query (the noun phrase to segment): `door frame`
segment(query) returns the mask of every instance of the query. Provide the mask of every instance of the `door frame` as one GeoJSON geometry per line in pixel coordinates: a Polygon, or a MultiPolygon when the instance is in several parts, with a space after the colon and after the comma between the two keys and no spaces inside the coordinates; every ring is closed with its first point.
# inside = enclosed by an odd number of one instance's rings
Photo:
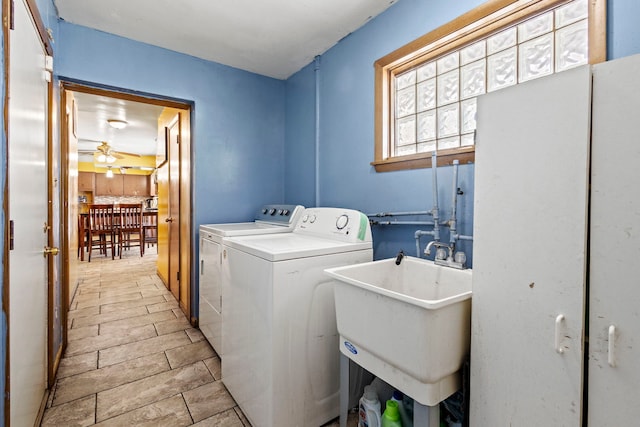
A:
{"type": "MultiPolygon", "coordinates": [[[[79,92],[108,97],[185,110],[187,117],[191,118],[194,108],[193,102],[170,98],[159,95],[131,91],[126,89],[60,77],[61,157],[61,188],[62,194],[68,194],[69,188],[69,152],[67,131],[68,127],[67,116],[65,112],[66,91],[79,92]]],[[[193,190],[191,167],[193,160],[191,119],[189,121],[189,128],[184,137],[182,149],[187,155],[181,157],[181,170],[188,172],[180,182],[181,229],[185,229],[189,231],[180,236],[181,248],[180,263],[189,267],[180,273],[180,279],[189,282],[187,300],[191,301],[191,261],[194,255],[191,243],[192,239],[193,218],[192,203],[192,188],[193,190]],[[189,212],[183,216],[181,212],[189,212]]],[[[69,223],[68,217],[70,206],[74,201],[64,200],[62,204],[63,210],[62,214],[61,241],[63,259],[68,260],[76,254],[70,254],[70,232],[75,223],[69,223]]],[[[66,311],[68,311],[70,266],[68,262],[64,262],[62,274],[63,299],[64,303],[63,310],[65,314],[63,336],[64,345],[66,346],[67,338],[66,311]]],[[[185,308],[192,323],[195,318],[192,303],[185,308]]]]}
{"type": "MultiPolygon", "coordinates": [[[[4,238],[2,260],[2,311],[6,321],[6,334],[3,341],[5,355],[2,361],[4,365],[4,425],[10,425],[10,366],[9,353],[11,327],[10,322],[10,282],[9,259],[10,247],[9,242],[10,232],[10,226],[8,214],[10,210],[9,201],[9,142],[10,124],[8,120],[9,100],[8,92],[10,79],[10,47],[11,27],[13,23],[13,17],[11,16],[13,0],[2,0],[2,19],[4,72],[3,127],[4,137],[2,141],[2,157],[6,162],[6,168],[2,171],[4,180],[3,195],[4,214],[3,223],[4,238]]],[[[55,197],[52,188],[51,162],[53,154],[53,72],[47,86],[47,151],[46,155],[49,162],[47,166],[48,192],[48,197],[55,197]]],[[[27,8],[34,22],[45,52],[50,57],[54,56],[53,48],[35,0],[25,0],[27,8]]],[[[53,312],[51,297],[54,291],[51,274],[53,270],[53,256],[48,256],[48,300],[47,353],[48,365],[53,365],[50,332],[52,330],[53,312]]],[[[47,238],[50,247],[56,239],[50,227],[47,238]]],[[[53,210],[49,208],[47,221],[51,225],[53,217],[53,210]]],[[[52,382],[52,377],[47,379],[52,382]]]]}

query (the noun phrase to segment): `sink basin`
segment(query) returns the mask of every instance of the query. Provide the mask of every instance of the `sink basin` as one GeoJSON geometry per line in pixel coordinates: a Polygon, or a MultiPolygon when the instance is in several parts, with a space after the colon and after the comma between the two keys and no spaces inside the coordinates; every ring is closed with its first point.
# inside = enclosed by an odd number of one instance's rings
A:
{"type": "Polygon", "coordinates": [[[404,257],[400,265],[396,265],[395,258],[324,270],[334,281],[335,302],[338,332],[340,336],[340,350],[344,355],[423,405],[434,406],[458,390],[461,385],[461,367],[469,353],[472,285],[472,271],[455,269],[436,265],[431,261],[412,257],[404,257]]]}

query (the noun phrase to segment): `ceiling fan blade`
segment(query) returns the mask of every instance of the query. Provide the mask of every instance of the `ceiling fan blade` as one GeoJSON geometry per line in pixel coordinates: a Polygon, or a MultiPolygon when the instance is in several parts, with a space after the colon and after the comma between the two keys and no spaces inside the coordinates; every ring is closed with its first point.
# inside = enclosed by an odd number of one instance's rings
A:
{"type": "Polygon", "coordinates": [[[141,155],[136,153],[125,152],[121,151],[118,151],[114,153],[116,153],[122,155],[136,157],[141,157],[141,155]]]}

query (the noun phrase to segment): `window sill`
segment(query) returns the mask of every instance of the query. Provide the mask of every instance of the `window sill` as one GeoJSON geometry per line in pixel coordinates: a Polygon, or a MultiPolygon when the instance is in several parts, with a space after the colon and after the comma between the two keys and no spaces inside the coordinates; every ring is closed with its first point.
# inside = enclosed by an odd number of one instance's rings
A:
{"type": "MultiPolygon", "coordinates": [[[[376,172],[386,172],[413,169],[428,168],[432,168],[432,159],[430,151],[429,153],[424,153],[405,156],[395,157],[383,160],[374,161],[370,163],[375,168],[376,172]]],[[[448,150],[437,151],[437,167],[451,165],[454,160],[459,160],[460,164],[475,163],[475,147],[467,147],[448,150]]]]}

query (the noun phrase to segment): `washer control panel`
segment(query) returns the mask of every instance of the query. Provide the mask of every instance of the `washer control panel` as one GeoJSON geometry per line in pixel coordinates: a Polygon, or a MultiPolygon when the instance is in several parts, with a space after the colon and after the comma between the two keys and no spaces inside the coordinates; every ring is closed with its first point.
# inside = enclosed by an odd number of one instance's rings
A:
{"type": "Polygon", "coordinates": [[[303,213],[295,228],[294,232],[311,234],[350,242],[365,241],[371,241],[371,232],[368,218],[362,213],[356,210],[336,208],[307,208],[303,213]]]}
{"type": "Polygon", "coordinates": [[[255,221],[260,222],[276,223],[286,225],[294,225],[300,217],[304,210],[304,207],[300,205],[282,205],[275,204],[271,205],[263,205],[258,211],[255,216],[255,221]]]}

